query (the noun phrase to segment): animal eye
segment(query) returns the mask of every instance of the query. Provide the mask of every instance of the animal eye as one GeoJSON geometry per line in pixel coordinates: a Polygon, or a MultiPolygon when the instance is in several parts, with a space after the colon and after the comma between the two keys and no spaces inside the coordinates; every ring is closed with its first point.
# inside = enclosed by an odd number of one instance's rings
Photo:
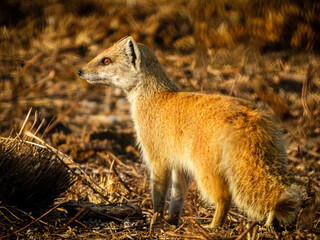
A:
{"type": "Polygon", "coordinates": [[[107,57],[105,58],[103,58],[101,62],[105,65],[107,65],[111,63],[111,59],[107,57]]]}

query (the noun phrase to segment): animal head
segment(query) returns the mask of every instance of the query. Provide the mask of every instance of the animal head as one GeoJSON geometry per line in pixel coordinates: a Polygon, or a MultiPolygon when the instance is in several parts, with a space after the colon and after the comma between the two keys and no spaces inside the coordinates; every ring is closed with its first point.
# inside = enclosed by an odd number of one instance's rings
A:
{"type": "Polygon", "coordinates": [[[78,71],[78,75],[82,78],[93,84],[104,84],[113,86],[118,87],[124,90],[128,90],[132,88],[136,85],[139,80],[141,73],[141,48],[146,47],[136,43],[133,38],[129,36],[122,39],[90,61],[86,66],[78,71]]]}

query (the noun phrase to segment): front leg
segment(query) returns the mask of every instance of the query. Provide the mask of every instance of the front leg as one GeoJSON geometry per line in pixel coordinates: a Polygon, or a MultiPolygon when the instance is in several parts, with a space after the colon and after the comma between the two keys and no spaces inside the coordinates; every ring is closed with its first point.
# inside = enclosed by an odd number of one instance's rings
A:
{"type": "Polygon", "coordinates": [[[169,187],[171,180],[171,172],[168,167],[169,166],[165,166],[162,164],[155,164],[152,166],[151,173],[151,193],[154,213],[159,213],[162,218],[164,213],[166,203],[167,195],[169,187]]]}
{"type": "Polygon", "coordinates": [[[171,196],[169,212],[169,218],[168,222],[171,224],[178,225],[179,223],[180,216],[183,208],[185,198],[186,198],[187,193],[190,181],[190,178],[183,170],[179,169],[173,169],[172,172],[172,185],[171,196]]]}

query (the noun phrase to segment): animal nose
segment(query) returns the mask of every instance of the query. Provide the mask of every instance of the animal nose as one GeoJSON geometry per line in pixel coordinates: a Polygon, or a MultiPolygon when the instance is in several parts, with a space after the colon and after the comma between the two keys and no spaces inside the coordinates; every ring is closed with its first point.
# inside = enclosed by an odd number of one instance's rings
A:
{"type": "Polygon", "coordinates": [[[81,76],[83,72],[81,69],[79,70],[77,71],[79,72],[77,72],[79,76],[81,76]]]}

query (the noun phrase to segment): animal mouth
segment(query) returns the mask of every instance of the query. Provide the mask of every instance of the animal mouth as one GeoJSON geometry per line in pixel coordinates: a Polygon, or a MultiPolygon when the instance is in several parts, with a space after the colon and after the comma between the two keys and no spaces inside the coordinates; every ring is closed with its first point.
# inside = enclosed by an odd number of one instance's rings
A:
{"type": "Polygon", "coordinates": [[[87,82],[91,84],[100,84],[110,86],[110,84],[104,80],[102,79],[86,79],[87,82]]]}

